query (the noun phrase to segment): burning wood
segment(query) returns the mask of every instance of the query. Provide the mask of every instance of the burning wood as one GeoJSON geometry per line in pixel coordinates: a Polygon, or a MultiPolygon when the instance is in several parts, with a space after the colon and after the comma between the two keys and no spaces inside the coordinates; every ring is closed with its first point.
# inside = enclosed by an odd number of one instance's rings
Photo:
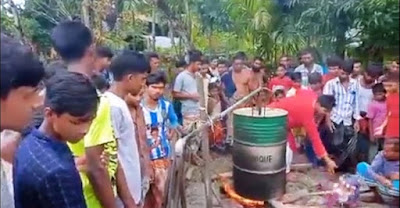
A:
{"type": "Polygon", "coordinates": [[[234,189],[232,184],[229,180],[229,179],[225,177],[221,177],[220,180],[222,183],[223,189],[227,196],[233,199],[240,204],[246,207],[253,208],[260,207],[264,207],[264,202],[262,201],[253,200],[245,198],[237,194],[234,189]]]}

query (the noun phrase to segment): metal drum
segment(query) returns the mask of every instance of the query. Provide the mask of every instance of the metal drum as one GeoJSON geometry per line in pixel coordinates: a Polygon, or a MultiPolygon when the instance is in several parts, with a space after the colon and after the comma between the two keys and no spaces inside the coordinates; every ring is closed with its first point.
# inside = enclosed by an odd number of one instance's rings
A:
{"type": "Polygon", "coordinates": [[[262,108],[259,112],[251,108],[242,108],[233,112],[234,141],[233,148],[233,176],[235,192],[243,197],[255,200],[261,200],[266,201],[270,199],[280,197],[285,193],[286,177],[286,139],[287,111],[280,109],[262,108]]]}

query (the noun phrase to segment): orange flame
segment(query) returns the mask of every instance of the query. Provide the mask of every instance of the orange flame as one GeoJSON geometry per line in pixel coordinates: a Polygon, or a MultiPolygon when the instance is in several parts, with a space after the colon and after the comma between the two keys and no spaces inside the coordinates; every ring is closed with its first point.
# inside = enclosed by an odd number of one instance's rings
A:
{"type": "Polygon", "coordinates": [[[237,194],[234,189],[232,184],[231,184],[227,178],[223,177],[221,177],[221,181],[223,185],[224,190],[229,197],[233,199],[240,204],[247,207],[262,207],[264,206],[264,202],[262,201],[253,200],[245,198],[237,194]]]}

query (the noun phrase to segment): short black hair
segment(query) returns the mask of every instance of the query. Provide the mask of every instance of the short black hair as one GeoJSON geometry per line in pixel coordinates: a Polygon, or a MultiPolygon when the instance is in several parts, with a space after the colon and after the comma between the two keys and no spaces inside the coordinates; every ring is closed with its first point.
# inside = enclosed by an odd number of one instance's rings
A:
{"type": "Polygon", "coordinates": [[[215,82],[211,82],[213,83],[209,83],[208,88],[210,90],[215,89],[215,88],[219,89],[219,83],[215,82]]]}
{"type": "Polygon", "coordinates": [[[255,56],[257,57],[254,57],[254,61],[258,60],[262,62],[265,60],[261,57],[259,56],[255,56]]]}
{"type": "Polygon", "coordinates": [[[61,60],[57,60],[49,63],[45,68],[45,80],[47,80],[49,79],[56,74],[60,72],[63,72],[67,70],[67,67],[65,63],[61,60]]]}
{"type": "Polygon", "coordinates": [[[96,88],[101,91],[106,90],[110,87],[110,84],[109,83],[104,76],[95,74],[95,75],[92,76],[91,79],[96,88]]]}
{"type": "Polygon", "coordinates": [[[367,67],[365,72],[366,72],[367,75],[373,77],[373,78],[377,78],[383,74],[383,69],[381,64],[370,63],[367,67]]]}
{"type": "Polygon", "coordinates": [[[382,83],[379,83],[375,84],[372,88],[372,90],[373,94],[380,93],[385,93],[386,95],[386,91],[383,84],[382,83]]]}
{"type": "Polygon", "coordinates": [[[109,59],[113,58],[114,54],[112,50],[108,47],[102,46],[97,46],[96,49],[96,54],[98,57],[105,58],[109,58],[109,59]]]}
{"type": "Polygon", "coordinates": [[[313,56],[313,53],[308,49],[303,49],[301,52],[300,50],[299,57],[301,57],[305,55],[309,54],[313,56]]]}
{"type": "Polygon", "coordinates": [[[247,55],[243,52],[239,52],[234,55],[232,60],[243,60],[243,61],[247,60],[247,55]]]}
{"type": "Polygon", "coordinates": [[[125,52],[119,55],[112,60],[109,71],[113,74],[114,81],[121,81],[124,76],[128,74],[136,74],[145,73],[149,71],[150,70],[150,66],[149,62],[145,57],[143,54],[131,51],[127,52],[125,52]]]}
{"type": "Polygon", "coordinates": [[[10,92],[14,89],[22,87],[36,87],[44,77],[45,73],[44,67],[37,57],[35,57],[30,48],[22,44],[16,40],[9,37],[2,33],[1,36],[1,60],[0,58],[1,66],[1,99],[6,99],[10,92]]]}
{"type": "Polygon", "coordinates": [[[243,60],[247,60],[247,56],[245,52],[241,51],[240,51],[236,53],[233,59],[234,60],[239,59],[243,60]]]}
{"type": "Polygon", "coordinates": [[[53,46],[55,50],[61,57],[64,61],[68,62],[78,60],[82,58],[85,54],[86,50],[91,46],[93,42],[93,38],[91,32],[82,22],[78,21],[66,21],[59,24],[52,30],[51,35],[51,39],[53,46]]]}
{"type": "Polygon", "coordinates": [[[361,60],[357,59],[353,59],[353,64],[358,63],[362,63],[361,60]]]}
{"type": "Polygon", "coordinates": [[[274,93],[274,95],[275,97],[279,95],[285,95],[285,93],[284,89],[276,89],[274,93]]]}
{"type": "Polygon", "coordinates": [[[157,53],[153,52],[148,52],[147,54],[146,52],[146,57],[150,60],[152,58],[154,58],[159,59],[159,55],[157,53]]]}
{"type": "Polygon", "coordinates": [[[185,67],[187,65],[185,60],[184,59],[180,59],[175,63],[175,67],[178,68],[185,67]]]}
{"type": "Polygon", "coordinates": [[[318,97],[318,101],[321,106],[325,108],[329,111],[331,111],[335,105],[335,97],[332,95],[321,95],[318,97]]]}
{"type": "Polygon", "coordinates": [[[310,73],[308,76],[308,80],[309,84],[315,84],[322,83],[322,76],[321,74],[317,72],[312,72],[314,73],[310,73]]]}
{"type": "Polygon", "coordinates": [[[190,50],[192,51],[188,51],[189,63],[200,62],[202,61],[202,57],[203,55],[201,51],[197,50],[190,50]]]}
{"type": "Polygon", "coordinates": [[[166,85],[167,81],[167,80],[164,72],[160,71],[158,71],[153,73],[152,73],[147,76],[146,83],[147,86],[154,84],[164,83],[162,84],[166,85]]]}
{"type": "Polygon", "coordinates": [[[347,61],[346,59],[343,63],[342,70],[349,74],[352,74],[353,72],[354,67],[354,63],[353,60],[349,59],[347,61]]]}
{"type": "Polygon", "coordinates": [[[222,64],[227,66],[228,65],[227,61],[223,59],[219,59],[218,61],[218,65],[222,64]]]}
{"type": "Polygon", "coordinates": [[[292,81],[297,83],[301,83],[302,77],[301,73],[299,72],[293,72],[295,73],[291,73],[290,76],[290,77],[292,81]]]}
{"type": "Polygon", "coordinates": [[[81,117],[87,115],[90,113],[95,113],[97,109],[99,98],[95,87],[92,83],[86,76],[79,73],[66,71],[68,72],[57,74],[50,78],[46,83],[46,92],[44,106],[52,109],[55,113],[59,115],[67,113],[75,117],[81,117]]]}
{"type": "Polygon", "coordinates": [[[331,56],[333,57],[328,57],[326,61],[328,67],[333,67],[338,66],[336,67],[342,68],[342,63],[343,63],[342,59],[336,56],[331,56]]]}

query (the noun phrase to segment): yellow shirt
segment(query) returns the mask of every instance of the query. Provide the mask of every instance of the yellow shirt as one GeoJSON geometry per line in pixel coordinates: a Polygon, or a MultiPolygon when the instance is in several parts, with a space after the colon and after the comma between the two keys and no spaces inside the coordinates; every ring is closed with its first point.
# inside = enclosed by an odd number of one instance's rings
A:
{"type": "MultiPolygon", "coordinates": [[[[101,96],[99,105],[96,117],[93,121],[90,127],[88,132],[85,136],[79,143],[73,144],[68,144],[72,152],[75,157],[83,156],[85,153],[85,148],[101,145],[104,145],[105,152],[108,154],[109,158],[108,168],[108,172],[110,176],[110,179],[113,185],[114,191],[116,194],[116,181],[115,179],[117,167],[117,142],[113,132],[111,117],[111,107],[109,101],[103,96],[101,96]]],[[[84,195],[86,202],[88,208],[101,208],[100,202],[98,200],[90,183],[86,173],[80,172],[83,188],[84,195]]]]}

